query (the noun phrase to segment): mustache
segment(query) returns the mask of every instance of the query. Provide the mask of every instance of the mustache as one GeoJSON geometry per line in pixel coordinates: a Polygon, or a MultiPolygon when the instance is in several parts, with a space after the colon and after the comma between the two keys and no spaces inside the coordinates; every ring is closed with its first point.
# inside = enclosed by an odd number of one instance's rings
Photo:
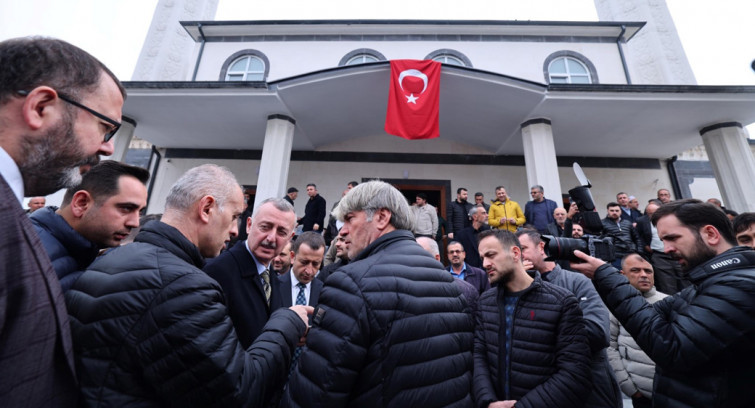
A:
{"type": "Polygon", "coordinates": [[[259,245],[264,248],[269,249],[277,249],[277,244],[273,241],[263,240],[259,245]]]}

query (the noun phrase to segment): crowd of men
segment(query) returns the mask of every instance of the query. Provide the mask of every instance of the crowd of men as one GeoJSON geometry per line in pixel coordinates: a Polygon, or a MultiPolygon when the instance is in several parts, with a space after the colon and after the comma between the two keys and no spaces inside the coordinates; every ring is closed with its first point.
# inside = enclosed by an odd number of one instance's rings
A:
{"type": "Polygon", "coordinates": [[[558,263],[546,256],[544,236],[573,237],[584,233],[576,205],[564,208],[545,198],[542,186],[534,186],[524,212],[499,185],[489,206],[478,192],[473,205],[462,187],[447,212],[447,246],[438,246],[438,214],[421,193],[411,205],[398,189],[382,181],[352,182],[331,211],[333,222],[325,223],[326,204],[313,183],[307,186],[308,203],[303,217],[297,217],[292,204],[298,193],[294,187],[282,198],[267,198],[250,212],[235,176],[225,167],[207,164],[187,170],[169,190],[162,217],[143,224],[138,215],[146,207],[148,171],[98,157],[114,153],[111,139],[119,128],[125,89],[104,65],[77,47],[54,39],[24,38],[0,42],[0,189],[6,198],[0,205],[0,306],[0,402],[9,407],[139,406],[360,407],[621,407],[621,391],[638,407],[750,407],[755,401],[749,382],[755,375],[755,213],[744,213],[731,220],[719,205],[690,199],[673,201],[665,189],[640,212],[638,200],[622,192],[607,206],[601,232],[614,238],[617,258],[606,262],[575,250],[582,262],[558,263]],[[67,187],[61,208],[43,206],[28,214],[21,205],[24,196],[42,196],[67,187]],[[229,247],[241,227],[247,235],[229,247]],[[444,250],[449,264],[440,263],[444,250]],[[304,231],[295,237],[297,223],[304,231]]]}

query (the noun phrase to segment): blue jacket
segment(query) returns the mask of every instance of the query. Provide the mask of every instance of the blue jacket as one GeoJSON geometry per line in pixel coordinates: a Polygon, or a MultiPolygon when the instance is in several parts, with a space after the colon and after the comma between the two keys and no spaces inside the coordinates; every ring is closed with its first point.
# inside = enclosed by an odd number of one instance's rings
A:
{"type": "Polygon", "coordinates": [[[71,227],[62,216],[56,213],[57,207],[50,206],[40,209],[31,214],[30,219],[36,230],[49,257],[64,292],[69,290],[78,277],[97,257],[99,250],[96,244],[86,239],[71,227]]]}
{"type": "Polygon", "coordinates": [[[547,233],[547,225],[554,221],[553,212],[558,207],[557,203],[550,199],[544,198],[544,201],[537,203],[533,201],[528,201],[525,205],[525,215],[526,223],[533,225],[541,234],[547,233]],[[535,213],[535,208],[539,206],[543,206],[545,210],[545,218],[535,216],[542,213],[535,213]]]}
{"type": "Polygon", "coordinates": [[[589,396],[591,387],[590,360],[590,351],[580,309],[574,296],[566,290],[543,281],[536,272],[535,279],[530,287],[520,292],[514,313],[510,367],[503,367],[505,359],[504,285],[489,289],[479,299],[475,330],[473,391],[477,407],[486,408],[492,402],[502,400],[517,400],[516,406],[523,408],[559,407],[582,407],[589,396]],[[510,370],[510,395],[504,395],[504,370],[510,370]]]}

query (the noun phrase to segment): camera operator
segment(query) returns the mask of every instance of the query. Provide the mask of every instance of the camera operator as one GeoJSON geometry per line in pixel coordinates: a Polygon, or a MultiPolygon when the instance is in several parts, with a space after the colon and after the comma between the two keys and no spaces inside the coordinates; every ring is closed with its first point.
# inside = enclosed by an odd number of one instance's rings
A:
{"type": "Polygon", "coordinates": [[[536,229],[522,229],[515,234],[519,240],[523,259],[531,263],[531,267],[539,272],[543,280],[552,284],[566,289],[576,297],[583,315],[583,319],[591,352],[592,390],[584,407],[608,408],[621,406],[621,393],[613,371],[609,363],[606,350],[609,344],[609,332],[610,326],[609,313],[590,281],[580,274],[564,269],[553,261],[546,261],[545,245],[536,229]]]}
{"type": "Polygon", "coordinates": [[[586,263],[572,264],[572,268],[594,280],[594,285],[609,309],[656,364],[655,384],[653,398],[653,407],[755,407],[755,394],[751,389],[751,380],[755,376],[755,307],[752,300],[755,296],[755,251],[749,248],[737,247],[731,223],[723,212],[711,205],[697,200],[688,199],[671,202],[660,207],[651,218],[667,253],[678,260],[693,285],[674,295],[650,305],[617,269],[579,251],[574,253],[586,263]]]}

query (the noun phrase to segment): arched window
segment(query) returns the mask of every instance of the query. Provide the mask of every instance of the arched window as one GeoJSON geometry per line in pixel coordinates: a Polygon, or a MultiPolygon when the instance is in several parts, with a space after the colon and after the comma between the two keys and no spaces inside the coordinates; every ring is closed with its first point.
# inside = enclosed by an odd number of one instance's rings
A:
{"type": "Polygon", "coordinates": [[[543,69],[546,82],[553,84],[587,84],[598,83],[597,73],[593,64],[584,56],[573,51],[559,51],[546,58],[543,69]]]}
{"type": "Polygon", "coordinates": [[[226,60],[221,70],[220,81],[265,81],[269,71],[269,62],[265,55],[258,51],[254,50],[245,50],[234,53],[226,60]]]}
{"type": "Polygon", "coordinates": [[[464,63],[458,58],[452,55],[444,54],[443,55],[437,56],[433,58],[433,60],[444,64],[451,65],[464,66],[464,63]]]}
{"type": "Polygon", "coordinates": [[[355,65],[382,61],[386,61],[385,56],[381,53],[373,49],[361,48],[352,51],[346,54],[340,61],[338,65],[341,66],[355,65]]]}
{"type": "Polygon", "coordinates": [[[261,59],[255,56],[248,55],[237,59],[230,65],[226,73],[226,81],[261,81],[264,79],[265,65],[261,59]]]}
{"type": "Polygon", "coordinates": [[[379,62],[378,58],[370,54],[359,54],[355,56],[348,59],[344,65],[355,65],[373,62],[379,62]]]}
{"type": "Polygon", "coordinates": [[[439,62],[443,64],[450,65],[466,67],[472,67],[471,61],[463,54],[455,50],[449,49],[439,49],[428,54],[425,58],[439,62]]]}

